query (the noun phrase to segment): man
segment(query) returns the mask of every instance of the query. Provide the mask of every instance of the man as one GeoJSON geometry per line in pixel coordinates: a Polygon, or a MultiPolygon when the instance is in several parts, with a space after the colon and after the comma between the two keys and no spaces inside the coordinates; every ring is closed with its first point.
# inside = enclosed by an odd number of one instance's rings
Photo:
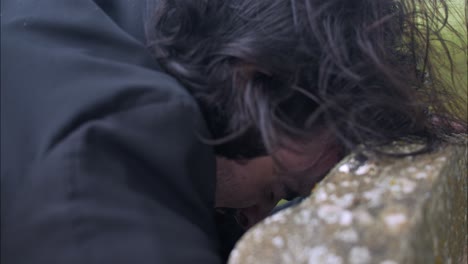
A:
{"type": "MultiPolygon", "coordinates": [[[[266,216],[280,199],[307,195],[313,186],[339,159],[347,148],[352,148],[366,139],[376,144],[404,136],[432,137],[421,114],[427,105],[414,103],[414,92],[396,85],[411,80],[387,67],[395,61],[382,65],[380,32],[356,39],[351,38],[349,22],[355,19],[357,30],[380,17],[352,15],[360,9],[345,1],[329,1],[327,5],[310,1],[157,1],[145,7],[144,1],[126,0],[62,0],[26,1],[4,0],[2,5],[1,188],[1,261],[7,263],[221,263],[219,233],[216,227],[215,212],[232,212],[243,229],[248,228],[266,216]],[[343,30],[324,30],[336,23],[343,23],[343,30]],[[324,22],[325,28],[314,28],[315,20],[324,22]],[[341,12],[331,12],[339,4],[344,4],[341,12]],[[326,12],[315,12],[321,5],[326,12]],[[340,46],[349,41],[350,47],[340,46]]],[[[381,18],[393,11],[371,4],[381,18]]],[[[385,35],[396,28],[383,22],[385,35]]]]}

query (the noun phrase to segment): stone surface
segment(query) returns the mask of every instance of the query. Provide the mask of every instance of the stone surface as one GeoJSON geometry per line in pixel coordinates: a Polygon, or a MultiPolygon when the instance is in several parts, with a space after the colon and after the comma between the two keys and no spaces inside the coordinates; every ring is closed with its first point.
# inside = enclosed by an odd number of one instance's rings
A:
{"type": "MultiPolygon", "coordinates": [[[[431,153],[403,158],[352,154],[339,163],[314,190],[312,195],[296,207],[284,210],[268,218],[250,230],[237,244],[230,257],[229,264],[270,263],[357,263],[361,264],[370,263],[392,264],[399,263],[462,263],[466,257],[468,236],[467,219],[468,184],[467,179],[467,144],[442,146],[431,153]]],[[[388,148],[414,150],[417,146],[396,146],[388,148]]]]}

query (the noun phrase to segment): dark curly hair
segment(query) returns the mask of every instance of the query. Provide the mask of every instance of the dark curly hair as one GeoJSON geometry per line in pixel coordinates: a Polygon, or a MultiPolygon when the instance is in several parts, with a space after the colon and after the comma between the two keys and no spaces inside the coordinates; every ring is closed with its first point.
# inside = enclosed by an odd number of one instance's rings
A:
{"type": "Polygon", "coordinates": [[[453,132],[453,121],[466,128],[466,119],[453,113],[460,98],[452,95],[453,84],[443,83],[433,59],[439,56],[448,57],[451,66],[450,43],[441,36],[442,27],[451,30],[464,42],[464,37],[449,26],[447,7],[445,1],[427,0],[229,0],[162,0],[156,5],[148,32],[150,47],[161,66],[186,86],[199,103],[213,135],[217,153],[230,158],[242,159],[264,155],[283,145],[286,139],[305,143],[318,127],[328,127],[349,150],[362,143],[370,150],[397,139],[432,141],[453,132]],[[437,116],[437,125],[432,121],[431,116],[437,116]]]}

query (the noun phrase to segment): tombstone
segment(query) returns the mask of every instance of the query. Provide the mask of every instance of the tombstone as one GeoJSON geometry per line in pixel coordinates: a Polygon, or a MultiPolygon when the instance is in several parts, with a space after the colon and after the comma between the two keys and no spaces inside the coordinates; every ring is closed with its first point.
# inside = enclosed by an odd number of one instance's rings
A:
{"type": "MultiPolygon", "coordinates": [[[[468,231],[467,226],[468,181],[467,176],[467,142],[456,145],[446,144],[429,153],[400,158],[371,154],[351,154],[340,162],[313,191],[311,196],[295,207],[284,210],[266,219],[248,231],[237,244],[230,256],[228,264],[287,263],[315,263],[354,264],[377,263],[384,264],[407,263],[466,263],[468,231]]],[[[417,145],[399,145],[395,143],[386,150],[410,151],[417,149],[417,145]]]]}

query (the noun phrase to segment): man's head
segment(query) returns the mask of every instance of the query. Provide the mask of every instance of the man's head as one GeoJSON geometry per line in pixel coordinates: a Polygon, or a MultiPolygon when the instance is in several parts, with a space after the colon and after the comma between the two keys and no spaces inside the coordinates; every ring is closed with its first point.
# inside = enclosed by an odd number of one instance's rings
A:
{"type": "MultiPolygon", "coordinates": [[[[221,180],[218,179],[219,201],[227,201],[228,197],[234,197],[254,185],[255,175],[270,175],[262,177],[281,177],[272,170],[273,159],[276,164],[286,163],[279,153],[292,152],[305,142],[313,146],[322,130],[338,145],[350,149],[361,143],[370,148],[401,138],[417,137],[426,139],[435,136],[426,117],[426,111],[446,113],[446,103],[441,103],[439,88],[434,88],[438,78],[426,53],[433,50],[424,37],[439,30],[430,28],[431,20],[441,18],[436,14],[428,15],[434,8],[428,0],[289,0],[231,0],[169,0],[159,2],[149,31],[150,45],[157,60],[165,70],[184,84],[199,103],[216,143],[215,149],[219,158],[221,180]],[[239,183],[239,191],[229,195],[236,187],[239,183]],[[244,182],[236,177],[246,177],[244,182]],[[430,76],[430,82],[423,76],[430,76]],[[260,167],[269,169],[259,171],[260,167]]],[[[318,152],[328,156],[322,148],[304,148],[298,160],[309,160],[312,168],[318,152]]],[[[240,208],[251,207],[255,202],[237,205],[225,203],[220,205],[240,208]]],[[[318,171],[329,170],[330,164],[320,165],[318,171]]],[[[296,169],[294,164],[286,167],[286,171],[296,169]]],[[[269,192],[257,187],[256,193],[269,192]]],[[[275,200],[280,196],[274,191],[275,200]]],[[[313,179],[320,176],[309,174],[313,179]]]]}

